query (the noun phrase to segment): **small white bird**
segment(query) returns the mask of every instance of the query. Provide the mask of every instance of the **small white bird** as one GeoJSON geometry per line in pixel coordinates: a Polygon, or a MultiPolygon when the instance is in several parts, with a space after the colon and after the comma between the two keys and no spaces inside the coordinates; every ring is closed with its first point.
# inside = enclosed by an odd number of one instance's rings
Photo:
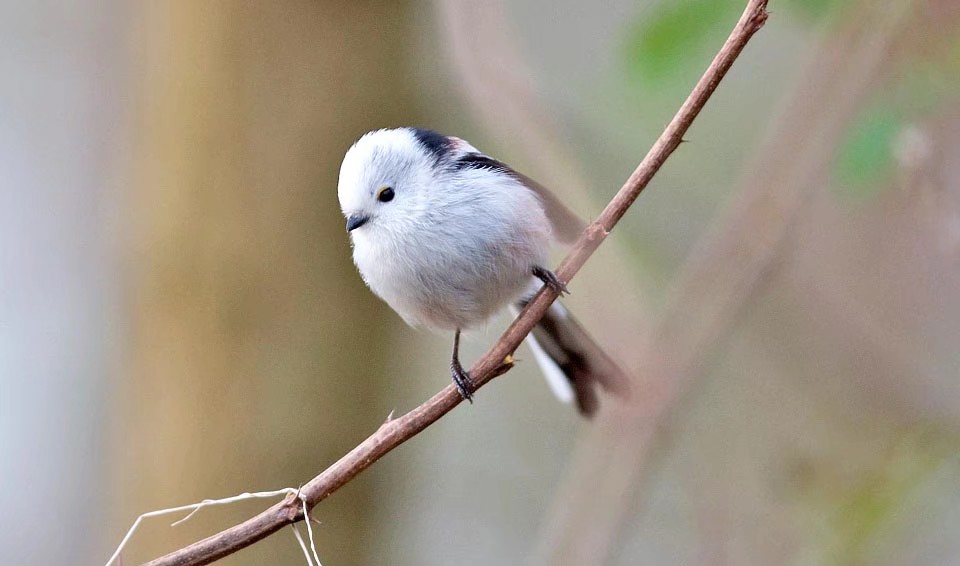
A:
{"type": "MultiPolygon", "coordinates": [[[[565,285],[545,266],[551,242],[572,243],[580,232],[584,223],[542,186],[499,161],[484,155],[464,140],[421,129],[404,128],[375,130],[364,135],[347,151],[340,170],[338,197],[352,241],[354,260],[366,284],[410,325],[455,332],[450,372],[462,396],[470,401],[475,386],[459,360],[460,331],[483,323],[507,306],[522,307],[542,283],[564,293],[565,285]]],[[[628,381],[624,373],[589,337],[563,306],[556,302],[527,339],[554,392],[562,401],[576,401],[582,414],[590,415],[598,408],[596,385],[615,393],[626,393],[628,381]]]]}

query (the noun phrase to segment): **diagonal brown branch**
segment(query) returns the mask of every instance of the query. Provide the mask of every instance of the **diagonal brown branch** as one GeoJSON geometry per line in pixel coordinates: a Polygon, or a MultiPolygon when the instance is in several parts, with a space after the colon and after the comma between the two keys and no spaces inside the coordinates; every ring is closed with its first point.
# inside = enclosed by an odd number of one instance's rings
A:
{"type": "Polygon", "coordinates": [[[809,198],[823,182],[824,173],[857,106],[869,95],[889,52],[913,9],[914,2],[879,4],[864,0],[851,9],[851,19],[836,37],[829,38],[811,59],[796,91],[748,170],[731,208],[688,258],[674,286],[673,297],[647,341],[640,347],[644,395],[635,403],[603,414],[581,444],[547,514],[532,564],[596,564],[605,562],[630,507],[637,504],[637,491],[657,434],[677,402],[696,377],[698,369],[763,282],[765,273],[772,269],[809,198]]]}
{"type": "MultiPolygon", "coordinates": [[[[750,0],[743,14],[729,37],[687,99],[634,172],[596,220],[587,227],[558,269],[556,275],[568,283],[603,241],[682,140],[683,136],[752,36],[762,27],[767,17],[767,0],[750,0]]],[[[460,404],[461,398],[452,383],[424,403],[401,417],[384,423],[377,431],[303,487],[301,491],[309,509],[347,483],[380,458],[421,431],[460,404]]],[[[263,539],[286,525],[302,519],[302,508],[298,498],[290,497],[242,523],[148,563],[152,566],[208,564],[263,539]]],[[[510,368],[503,364],[536,324],[557,297],[551,290],[542,289],[494,345],[469,371],[479,387],[510,368]]]]}

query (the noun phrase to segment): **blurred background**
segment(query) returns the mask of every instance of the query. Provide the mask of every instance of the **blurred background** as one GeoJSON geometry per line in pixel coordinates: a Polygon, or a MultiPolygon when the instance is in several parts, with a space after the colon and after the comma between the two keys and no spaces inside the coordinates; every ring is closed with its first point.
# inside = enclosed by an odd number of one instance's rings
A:
{"type": "MultiPolygon", "coordinates": [[[[416,125],[458,135],[550,186],[586,218],[594,218],[643,156],[719,48],[742,10],[744,0],[611,1],[261,2],[62,2],[0,2],[0,557],[4,564],[102,564],[140,512],[304,483],[372,432],[392,412],[406,412],[446,384],[449,337],[411,329],[364,287],[352,264],[335,193],[340,158],[357,136],[379,126],[416,125]]],[[[960,5],[954,0],[772,0],[770,21],[747,47],[676,153],[574,283],[567,304],[638,380],[628,405],[609,402],[592,423],[553,399],[524,346],[518,367],[315,508],[317,549],[324,564],[960,564],[960,5]]],[[[123,564],[138,564],[230,526],[269,505],[269,501],[206,509],[176,528],[165,518],[147,520],[123,554],[123,564]]],[[[223,561],[227,564],[303,564],[293,533],[285,530],[223,561]]],[[[481,355],[509,321],[501,318],[468,338],[465,361],[481,355]]]]}

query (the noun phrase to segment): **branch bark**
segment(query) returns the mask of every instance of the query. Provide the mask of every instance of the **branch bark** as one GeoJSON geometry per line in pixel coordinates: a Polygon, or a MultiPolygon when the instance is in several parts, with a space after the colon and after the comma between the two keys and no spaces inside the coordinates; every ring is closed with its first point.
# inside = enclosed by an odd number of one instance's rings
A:
{"type": "MultiPolygon", "coordinates": [[[[570,281],[609,234],[667,159],[682,141],[683,136],[752,36],[760,29],[767,19],[766,0],[750,0],[743,14],[721,49],[682,106],[633,173],[595,221],[586,228],[556,272],[565,283],[570,281]]],[[[398,418],[385,423],[374,433],[335,463],[302,487],[301,492],[310,510],[383,456],[424,429],[460,404],[462,399],[452,383],[418,407],[398,418]]],[[[152,566],[191,565],[208,564],[248,546],[303,518],[300,500],[292,496],[242,523],[148,563],[152,566]]],[[[532,300],[489,351],[468,370],[479,388],[510,368],[504,364],[558,296],[544,287],[532,300]]]]}

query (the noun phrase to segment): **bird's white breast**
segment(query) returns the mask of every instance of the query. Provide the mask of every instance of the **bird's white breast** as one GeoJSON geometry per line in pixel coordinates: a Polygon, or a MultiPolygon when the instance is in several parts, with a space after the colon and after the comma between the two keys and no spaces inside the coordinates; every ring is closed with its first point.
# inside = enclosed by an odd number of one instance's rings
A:
{"type": "Polygon", "coordinates": [[[551,239],[551,229],[538,197],[523,185],[495,172],[477,169],[464,172],[430,188],[430,206],[403,221],[380,227],[375,220],[352,233],[355,263],[368,285],[410,324],[448,330],[470,327],[484,322],[522,294],[530,283],[532,266],[544,264],[551,239]]]}

